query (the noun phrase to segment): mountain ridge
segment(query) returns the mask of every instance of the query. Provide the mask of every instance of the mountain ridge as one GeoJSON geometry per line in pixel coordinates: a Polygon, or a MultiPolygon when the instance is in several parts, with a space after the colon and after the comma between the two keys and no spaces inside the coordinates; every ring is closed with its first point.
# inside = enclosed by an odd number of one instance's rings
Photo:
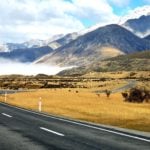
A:
{"type": "MultiPolygon", "coordinates": [[[[49,54],[41,59],[40,59],[38,63],[43,63],[65,65],[83,65],[93,62],[93,60],[98,61],[99,61],[108,57],[104,58],[100,56],[101,52],[101,49],[106,47],[108,48],[112,48],[117,50],[120,51],[120,54],[125,54],[132,53],[137,51],[141,51],[145,50],[150,49],[150,42],[144,39],[142,39],[138,37],[126,29],[120,26],[115,24],[111,24],[104,27],[99,28],[86,34],[81,36],[62,47],[55,50],[54,52],[49,55],[49,54]]],[[[107,56],[110,57],[112,56],[107,56]]]]}

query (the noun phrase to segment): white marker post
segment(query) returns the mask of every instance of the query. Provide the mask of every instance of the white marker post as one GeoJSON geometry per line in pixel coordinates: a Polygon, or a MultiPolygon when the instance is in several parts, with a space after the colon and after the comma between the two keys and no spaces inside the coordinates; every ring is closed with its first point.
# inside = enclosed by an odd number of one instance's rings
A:
{"type": "Polygon", "coordinates": [[[7,92],[5,92],[5,104],[7,101],[7,92]]]}
{"type": "Polygon", "coordinates": [[[42,110],[42,105],[41,96],[39,99],[39,112],[43,111],[42,110]]]}

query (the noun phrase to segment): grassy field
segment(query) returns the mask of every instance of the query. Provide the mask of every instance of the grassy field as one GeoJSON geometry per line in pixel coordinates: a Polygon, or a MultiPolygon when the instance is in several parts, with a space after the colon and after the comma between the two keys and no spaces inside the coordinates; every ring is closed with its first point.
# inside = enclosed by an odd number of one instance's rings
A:
{"type": "MultiPolygon", "coordinates": [[[[150,132],[150,103],[143,103],[141,104],[124,102],[122,97],[120,93],[112,94],[108,99],[105,94],[100,94],[100,96],[96,95],[93,91],[93,89],[89,90],[90,89],[65,89],[42,89],[31,92],[18,93],[10,95],[8,95],[7,100],[8,103],[18,106],[34,110],[38,110],[38,105],[39,97],[43,98],[42,99],[42,111],[47,113],[59,115],[63,116],[92,122],[96,123],[100,123],[110,125],[127,128],[150,132]],[[78,93],[75,92],[78,91],[78,93]]],[[[0,95],[0,101],[4,101],[4,97],[0,95]]]]}

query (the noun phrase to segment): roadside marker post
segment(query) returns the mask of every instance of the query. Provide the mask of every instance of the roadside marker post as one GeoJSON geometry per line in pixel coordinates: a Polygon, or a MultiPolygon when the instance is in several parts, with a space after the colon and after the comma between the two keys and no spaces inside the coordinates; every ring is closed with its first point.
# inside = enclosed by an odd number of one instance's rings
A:
{"type": "Polygon", "coordinates": [[[42,105],[41,96],[39,99],[39,112],[43,111],[42,110],[42,105]]]}

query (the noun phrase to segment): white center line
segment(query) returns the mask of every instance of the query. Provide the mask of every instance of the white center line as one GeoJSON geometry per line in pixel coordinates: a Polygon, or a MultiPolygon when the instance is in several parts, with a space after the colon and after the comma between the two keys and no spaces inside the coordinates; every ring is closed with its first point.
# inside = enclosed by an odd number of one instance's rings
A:
{"type": "Polygon", "coordinates": [[[45,131],[50,132],[57,135],[62,136],[64,136],[64,134],[51,130],[43,127],[40,127],[40,129],[45,131]]]}
{"type": "Polygon", "coordinates": [[[7,117],[11,118],[12,116],[9,115],[5,113],[3,113],[1,114],[7,117]]]}

